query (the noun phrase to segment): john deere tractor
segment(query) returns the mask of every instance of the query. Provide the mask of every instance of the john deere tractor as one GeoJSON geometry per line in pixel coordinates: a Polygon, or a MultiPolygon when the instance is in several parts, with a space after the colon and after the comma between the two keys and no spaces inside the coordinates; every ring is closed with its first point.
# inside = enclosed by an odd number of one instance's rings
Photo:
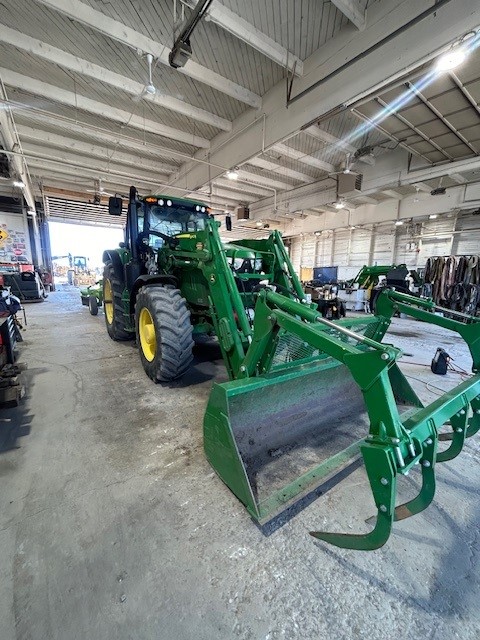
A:
{"type": "MultiPolygon", "coordinates": [[[[263,523],[361,456],[364,462],[377,509],[376,526],[368,533],[357,535],[314,531],[315,537],[341,547],[366,550],[381,547],[389,537],[393,522],[423,511],[434,498],[436,464],[453,458],[461,452],[465,439],[480,430],[480,319],[450,311],[450,318],[441,316],[434,302],[385,288],[376,301],[376,315],[332,321],[322,318],[315,305],[308,304],[279,232],[274,231],[265,240],[246,240],[222,244],[217,223],[204,203],[161,195],[140,198],[134,187],[130,188],[125,239],[119,248],[104,252],[103,299],[107,331],[113,340],[137,339],[141,361],[148,376],[156,382],[168,382],[185,374],[192,362],[193,335],[203,333],[217,336],[230,381],[213,385],[204,420],[204,445],[206,456],[217,473],[258,522],[263,523]],[[401,350],[381,342],[396,311],[457,332],[467,342],[473,361],[473,376],[425,407],[397,365],[401,350]],[[397,480],[418,465],[423,479],[419,494],[404,505],[395,506],[397,480]],[[449,442],[449,448],[437,452],[438,440],[449,442]]],[[[122,200],[111,197],[109,211],[116,215],[122,214],[122,200]]]]}

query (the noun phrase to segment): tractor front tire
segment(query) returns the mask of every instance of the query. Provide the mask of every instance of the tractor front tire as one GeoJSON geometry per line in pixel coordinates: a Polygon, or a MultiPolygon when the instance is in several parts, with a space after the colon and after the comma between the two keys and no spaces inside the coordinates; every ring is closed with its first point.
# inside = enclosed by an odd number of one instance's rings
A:
{"type": "Polygon", "coordinates": [[[90,313],[93,317],[98,315],[98,304],[97,299],[95,296],[91,295],[89,298],[88,304],[90,313]]]}
{"type": "Polygon", "coordinates": [[[135,308],[136,334],[142,364],[148,376],[155,382],[167,382],[177,379],[186,373],[193,359],[192,350],[194,343],[192,337],[192,326],[190,320],[190,314],[185,301],[179,290],[168,286],[152,285],[143,287],[139,290],[136,300],[135,308]]]}
{"type": "Polygon", "coordinates": [[[105,321],[108,334],[114,341],[124,341],[133,339],[133,333],[126,331],[125,319],[122,300],[123,287],[121,282],[116,276],[112,261],[105,264],[103,280],[103,293],[105,321]]]}

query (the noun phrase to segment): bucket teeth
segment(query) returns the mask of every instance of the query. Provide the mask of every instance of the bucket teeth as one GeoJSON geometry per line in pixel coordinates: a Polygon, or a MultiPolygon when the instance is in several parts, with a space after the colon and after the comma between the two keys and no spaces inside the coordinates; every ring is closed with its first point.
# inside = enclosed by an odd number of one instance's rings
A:
{"type": "Polygon", "coordinates": [[[399,521],[410,517],[419,513],[428,507],[434,499],[436,484],[434,467],[436,459],[436,448],[437,444],[436,439],[430,438],[424,444],[422,460],[420,461],[422,473],[422,486],[417,496],[408,502],[396,507],[394,514],[394,520],[399,521]]]}
{"type": "Polygon", "coordinates": [[[468,404],[467,406],[451,418],[452,433],[451,436],[451,445],[444,451],[437,453],[436,460],[438,462],[444,462],[453,459],[458,456],[462,449],[467,435],[469,426],[468,413],[468,404]]]}
{"type": "Polygon", "coordinates": [[[336,533],[322,532],[317,531],[309,533],[314,537],[338,547],[343,548],[369,551],[377,549],[383,546],[389,538],[391,531],[393,518],[392,514],[382,513],[379,509],[375,526],[371,532],[361,535],[336,533]]]}
{"type": "Polygon", "coordinates": [[[341,548],[347,548],[357,550],[374,550],[383,546],[389,538],[394,518],[394,509],[396,490],[396,482],[395,459],[391,448],[368,443],[362,446],[362,452],[378,511],[374,529],[368,533],[356,535],[315,531],[309,533],[314,537],[341,548]]]}

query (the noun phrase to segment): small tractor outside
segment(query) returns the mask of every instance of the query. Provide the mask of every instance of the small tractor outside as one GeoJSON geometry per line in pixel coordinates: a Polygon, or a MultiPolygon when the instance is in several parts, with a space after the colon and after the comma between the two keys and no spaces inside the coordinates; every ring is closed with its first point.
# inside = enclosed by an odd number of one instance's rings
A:
{"type": "MultiPolygon", "coordinates": [[[[434,313],[438,308],[429,300],[386,289],[377,297],[376,315],[332,321],[323,318],[314,305],[309,305],[279,233],[275,230],[265,240],[246,240],[222,244],[217,223],[204,203],[160,195],[140,198],[134,186],[130,190],[125,238],[120,248],[104,251],[103,300],[107,332],[113,340],[137,339],[141,362],[148,376],[156,382],[168,382],[182,376],[192,364],[193,337],[201,333],[217,336],[230,381],[213,385],[204,420],[204,450],[214,470],[260,524],[267,521],[362,455],[377,510],[376,524],[369,533],[358,535],[314,531],[311,535],[340,547],[369,550],[378,548],[387,541],[394,521],[409,517],[427,508],[435,494],[435,464],[458,456],[466,439],[480,429],[480,320],[457,312],[450,319],[434,313]],[[466,341],[473,359],[473,375],[428,406],[424,406],[399,368],[400,349],[381,342],[396,311],[457,332],[466,341]],[[395,506],[397,480],[419,464],[423,480],[418,496],[403,505],[395,506]],[[450,441],[449,449],[437,451],[438,439],[450,441]],[[447,432],[438,433],[445,424],[447,432]]],[[[111,197],[109,207],[111,214],[121,215],[122,200],[111,197]]]]}
{"type": "Polygon", "coordinates": [[[89,307],[90,314],[94,316],[98,315],[98,309],[102,306],[103,298],[103,282],[101,278],[93,285],[91,285],[80,290],[80,293],[82,305],[89,307]]]}

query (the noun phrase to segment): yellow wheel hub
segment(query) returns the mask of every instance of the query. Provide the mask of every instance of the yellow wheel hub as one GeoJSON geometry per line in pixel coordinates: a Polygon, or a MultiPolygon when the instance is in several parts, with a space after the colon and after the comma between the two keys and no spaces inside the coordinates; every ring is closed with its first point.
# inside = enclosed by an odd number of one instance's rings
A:
{"type": "Polygon", "coordinates": [[[104,279],[104,298],[103,302],[104,306],[104,311],[107,321],[109,325],[113,324],[114,316],[114,309],[113,294],[111,282],[109,279],[104,279]]]}
{"type": "Polygon", "coordinates": [[[140,343],[143,354],[147,361],[152,362],[155,358],[157,346],[155,328],[152,316],[150,312],[147,308],[143,307],[140,312],[138,326],[140,343]]]}

